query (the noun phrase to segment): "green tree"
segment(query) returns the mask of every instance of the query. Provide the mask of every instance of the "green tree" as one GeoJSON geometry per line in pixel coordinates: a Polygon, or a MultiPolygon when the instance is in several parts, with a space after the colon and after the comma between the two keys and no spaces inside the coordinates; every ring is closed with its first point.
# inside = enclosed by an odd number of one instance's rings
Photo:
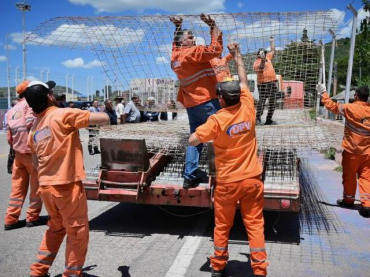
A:
{"type": "Polygon", "coordinates": [[[315,87],[318,81],[319,76],[320,58],[320,46],[308,38],[308,32],[305,28],[302,33],[301,41],[297,42],[293,41],[282,50],[276,53],[275,62],[275,69],[276,73],[282,75],[284,80],[290,80],[301,81],[304,83],[305,95],[305,106],[310,107],[314,106],[316,102],[316,91],[315,87]]]}

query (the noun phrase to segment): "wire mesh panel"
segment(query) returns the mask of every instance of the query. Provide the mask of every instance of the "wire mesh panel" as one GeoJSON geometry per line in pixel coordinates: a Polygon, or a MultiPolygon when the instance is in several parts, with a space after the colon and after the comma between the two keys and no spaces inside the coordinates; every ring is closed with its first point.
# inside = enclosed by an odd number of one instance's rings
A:
{"type": "MultiPolygon", "coordinates": [[[[176,98],[177,90],[176,76],[171,69],[170,64],[173,36],[175,28],[168,16],[156,15],[146,16],[91,17],[60,17],[51,19],[43,23],[27,37],[27,41],[39,44],[73,48],[79,48],[93,50],[104,67],[104,71],[113,87],[122,91],[126,91],[129,97],[134,91],[145,101],[148,96],[156,97],[156,103],[164,103],[169,100],[176,98]]],[[[265,48],[269,51],[269,37],[274,37],[276,48],[275,56],[273,62],[279,81],[279,88],[284,99],[280,101],[280,108],[300,108],[314,106],[316,93],[314,88],[319,76],[320,58],[320,48],[319,41],[325,39],[329,29],[337,29],[337,21],[332,11],[318,11],[316,12],[215,14],[211,15],[223,33],[224,50],[223,55],[227,54],[226,43],[235,41],[239,43],[246,62],[247,72],[250,76],[250,86],[251,92],[257,90],[254,73],[252,66],[259,48],[265,48]]],[[[196,15],[183,15],[183,28],[192,30],[197,44],[210,44],[210,28],[196,15]]],[[[231,70],[235,72],[231,63],[231,70]]]]}
{"type": "MultiPolygon", "coordinates": [[[[215,14],[211,16],[222,31],[223,41],[223,56],[227,54],[226,44],[230,42],[238,42],[245,62],[250,89],[254,96],[258,98],[257,78],[252,65],[257,57],[257,49],[264,48],[270,52],[270,40],[272,36],[276,47],[272,63],[276,71],[278,82],[278,94],[274,119],[278,122],[278,126],[269,126],[257,127],[257,137],[260,156],[265,160],[265,179],[267,184],[286,186],[298,182],[297,165],[299,151],[311,149],[323,150],[339,143],[340,139],[337,133],[343,131],[339,128],[331,129],[310,120],[307,109],[315,106],[317,99],[315,87],[319,80],[321,53],[320,41],[324,41],[329,34],[329,29],[336,30],[338,23],[332,11],[317,11],[315,12],[215,14]]],[[[154,97],[157,105],[177,98],[178,81],[170,66],[173,39],[175,27],[168,16],[152,15],[131,17],[126,16],[114,17],[64,17],[54,18],[42,24],[27,37],[27,41],[43,45],[93,50],[103,66],[105,75],[110,79],[110,84],[116,89],[125,91],[128,98],[137,93],[144,102],[149,96],[154,97]]],[[[179,109],[179,120],[155,123],[127,124],[102,128],[99,136],[107,138],[145,139],[148,151],[155,153],[162,152],[171,156],[172,160],[157,179],[168,183],[181,182],[189,130],[185,111],[179,109]]],[[[197,44],[211,44],[210,28],[196,15],[184,15],[182,28],[192,30],[197,44]]],[[[200,168],[207,170],[206,148],[201,158],[200,168]]],[[[231,73],[236,74],[235,65],[230,62],[231,73]]]]}

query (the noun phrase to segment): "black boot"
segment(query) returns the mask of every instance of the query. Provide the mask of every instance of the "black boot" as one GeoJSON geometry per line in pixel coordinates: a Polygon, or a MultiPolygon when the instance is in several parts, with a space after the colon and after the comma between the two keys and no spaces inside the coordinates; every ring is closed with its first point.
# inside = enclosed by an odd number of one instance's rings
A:
{"type": "Polygon", "coordinates": [[[94,147],[94,153],[96,154],[100,154],[101,153],[98,148],[99,147],[94,147]]]}
{"type": "Polygon", "coordinates": [[[359,210],[360,215],[366,218],[369,218],[370,216],[370,207],[361,207],[360,212],[359,210]]]}
{"type": "Polygon", "coordinates": [[[88,145],[88,150],[90,155],[94,155],[94,153],[93,149],[91,145],[88,145]]]}

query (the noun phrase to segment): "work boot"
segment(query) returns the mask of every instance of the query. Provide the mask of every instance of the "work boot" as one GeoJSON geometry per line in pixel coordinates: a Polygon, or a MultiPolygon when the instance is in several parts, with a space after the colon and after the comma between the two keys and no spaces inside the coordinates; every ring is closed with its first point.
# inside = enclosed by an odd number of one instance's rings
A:
{"type": "Polygon", "coordinates": [[[15,229],[19,229],[20,228],[25,227],[26,223],[26,221],[25,220],[21,220],[16,223],[14,224],[4,224],[4,230],[6,231],[15,229]]]}
{"type": "Polygon", "coordinates": [[[26,227],[30,228],[33,227],[42,225],[46,225],[49,218],[49,216],[40,216],[38,220],[29,222],[26,222],[26,227]]]}
{"type": "Polygon", "coordinates": [[[94,154],[100,154],[101,153],[98,148],[99,147],[94,147],[94,154]]]}
{"type": "Polygon", "coordinates": [[[366,218],[369,218],[370,216],[370,207],[361,207],[360,212],[359,210],[360,215],[366,218]]]}
{"type": "Polygon", "coordinates": [[[219,270],[214,270],[212,267],[211,273],[211,277],[223,277],[225,273],[225,269],[219,270]]]}
{"type": "Polygon", "coordinates": [[[91,147],[89,144],[88,149],[90,155],[94,155],[94,150],[93,152],[92,145],[91,147]]]}
{"type": "Polygon", "coordinates": [[[265,123],[265,125],[277,125],[277,122],[270,119],[267,119],[265,123]]]}
{"type": "Polygon", "coordinates": [[[183,188],[185,189],[194,188],[198,186],[199,184],[199,180],[198,178],[190,179],[184,178],[183,188]]]}
{"type": "Polygon", "coordinates": [[[348,203],[344,202],[344,199],[338,199],[337,202],[338,205],[342,207],[350,208],[354,207],[354,202],[352,203],[348,203]]]}

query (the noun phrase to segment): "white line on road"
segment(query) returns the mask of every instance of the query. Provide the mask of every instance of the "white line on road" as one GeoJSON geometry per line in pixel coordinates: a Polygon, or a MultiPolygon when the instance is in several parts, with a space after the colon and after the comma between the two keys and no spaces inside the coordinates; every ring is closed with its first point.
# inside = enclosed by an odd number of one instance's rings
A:
{"type": "Polygon", "coordinates": [[[187,236],[186,240],[168,271],[165,276],[166,277],[179,277],[184,276],[198,247],[199,246],[202,239],[201,237],[187,236]]]}

